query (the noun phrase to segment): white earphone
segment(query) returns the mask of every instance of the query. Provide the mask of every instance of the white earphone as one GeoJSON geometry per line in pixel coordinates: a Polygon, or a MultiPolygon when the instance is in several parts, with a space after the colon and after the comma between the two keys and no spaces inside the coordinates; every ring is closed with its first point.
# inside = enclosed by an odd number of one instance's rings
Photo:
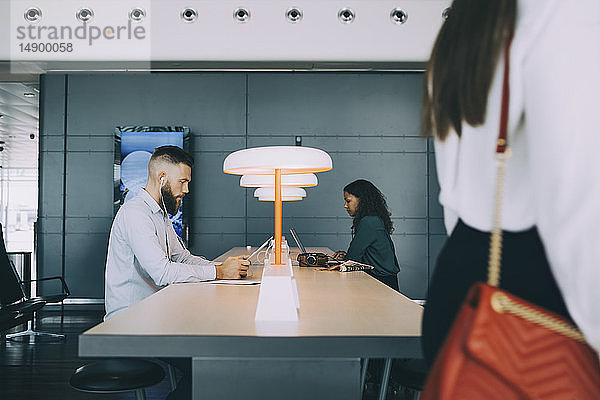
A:
{"type": "Polygon", "coordinates": [[[160,183],[161,187],[164,186],[164,177],[161,177],[160,179],[160,183]]]}

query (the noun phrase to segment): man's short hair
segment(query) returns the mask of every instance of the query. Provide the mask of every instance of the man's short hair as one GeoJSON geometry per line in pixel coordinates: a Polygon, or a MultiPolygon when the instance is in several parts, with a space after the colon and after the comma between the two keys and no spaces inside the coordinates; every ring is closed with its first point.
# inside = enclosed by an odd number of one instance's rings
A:
{"type": "Polygon", "coordinates": [[[189,166],[190,168],[193,167],[194,162],[194,158],[188,153],[179,147],[178,146],[166,145],[167,146],[162,146],[155,149],[151,157],[150,162],[159,160],[168,162],[174,164],[178,164],[183,163],[189,166]]]}

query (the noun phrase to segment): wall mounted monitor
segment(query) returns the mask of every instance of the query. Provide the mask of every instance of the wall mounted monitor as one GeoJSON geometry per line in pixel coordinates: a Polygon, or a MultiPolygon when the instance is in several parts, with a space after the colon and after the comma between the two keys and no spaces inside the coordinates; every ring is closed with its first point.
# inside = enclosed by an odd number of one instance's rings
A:
{"type": "MultiPolygon", "coordinates": [[[[182,126],[119,126],[115,128],[114,142],[115,146],[114,159],[114,215],[121,206],[140,192],[146,185],[148,174],[148,163],[155,148],[166,145],[175,145],[189,152],[191,135],[188,127],[182,126]]],[[[175,215],[168,215],[177,234],[184,242],[188,243],[189,222],[188,211],[192,203],[190,196],[186,196],[182,202],[182,206],[175,215]]]]}

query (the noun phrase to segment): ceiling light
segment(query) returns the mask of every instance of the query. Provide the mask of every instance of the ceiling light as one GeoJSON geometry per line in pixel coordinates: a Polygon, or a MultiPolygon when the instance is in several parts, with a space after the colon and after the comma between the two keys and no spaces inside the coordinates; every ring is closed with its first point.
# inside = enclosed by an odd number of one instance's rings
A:
{"type": "Polygon", "coordinates": [[[144,18],[146,14],[144,10],[140,8],[133,8],[129,13],[129,18],[134,21],[136,22],[140,22],[144,18]]]}
{"type": "Polygon", "coordinates": [[[89,8],[80,8],[76,14],[76,18],[81,21],[83,22],[87,22],[89,21],[93,18],[94,14],[93,10],[89,8]]]}
{"type": "Polygon", "coordinates": [[[248,21],[250,17],[250,12],[247,10],[243,8],[239,8],[235,10],[233,15],[235,20],[238,22],[240,22],[244,23],[248,21]]]}
{"type": "Polygon", "coordinates": [[[349,8],[344,8],[339,11],[338,16],[339,20],[343,23],[349,23],[353,22],[355,18],[355,14],[353,10],[349,8]]]}
{"type": "Polygon", "coordinates": [[[36,7],[31,7],[26,10],[24,14],[24,18],[29,22],[37,22],[41,19],[42,15],[42,13],[40,9],[36,7]]]}
{"type": "Polygon", "coordinates": [[[182,11],[180,16],[184,21],[188,22],[192,22],[196,19],[198,15],[196,10],[192,8],[187,8],[182,11]]]}
{"type": "Polygon", "coordinates": [[[4,118],[4,115],[2,114],[0,114],[0,119],[4,118]]]}
{"type": "Polygon", "coordinates": [[[293,9],[289,9],[286,13],[286,17],[290,22],[295,23],[299,22],[302,18],[303,16],[302,11],[296,8],[291,8],[293,9]]]}
{"type": "Polygon", "coordinates": [[[36,94],[31,92],[27,92],[23,94],[25,96],[23,97],[32,98],[36,96],[36,94]]]}
{"type": "Polygon", "coordinates": [[[398,8],[396,8],[391,11],[390,15],[391,21],[397,24],[404,24],[408,18],[408,14],[403,10],[398,8]]]}

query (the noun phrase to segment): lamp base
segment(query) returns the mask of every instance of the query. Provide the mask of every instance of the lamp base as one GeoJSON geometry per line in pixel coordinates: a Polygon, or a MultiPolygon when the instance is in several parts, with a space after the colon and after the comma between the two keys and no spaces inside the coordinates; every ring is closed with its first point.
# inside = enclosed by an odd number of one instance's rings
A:
{"type": "Polygon", "coordinates": [[[264,268],[262,278],[255,317],[255,321],[298,321],[299,300],[296,282],[293,276],[293,272],[291,262],[288,257],[287,264],[281,265],[266,264],[264,268]]]}

